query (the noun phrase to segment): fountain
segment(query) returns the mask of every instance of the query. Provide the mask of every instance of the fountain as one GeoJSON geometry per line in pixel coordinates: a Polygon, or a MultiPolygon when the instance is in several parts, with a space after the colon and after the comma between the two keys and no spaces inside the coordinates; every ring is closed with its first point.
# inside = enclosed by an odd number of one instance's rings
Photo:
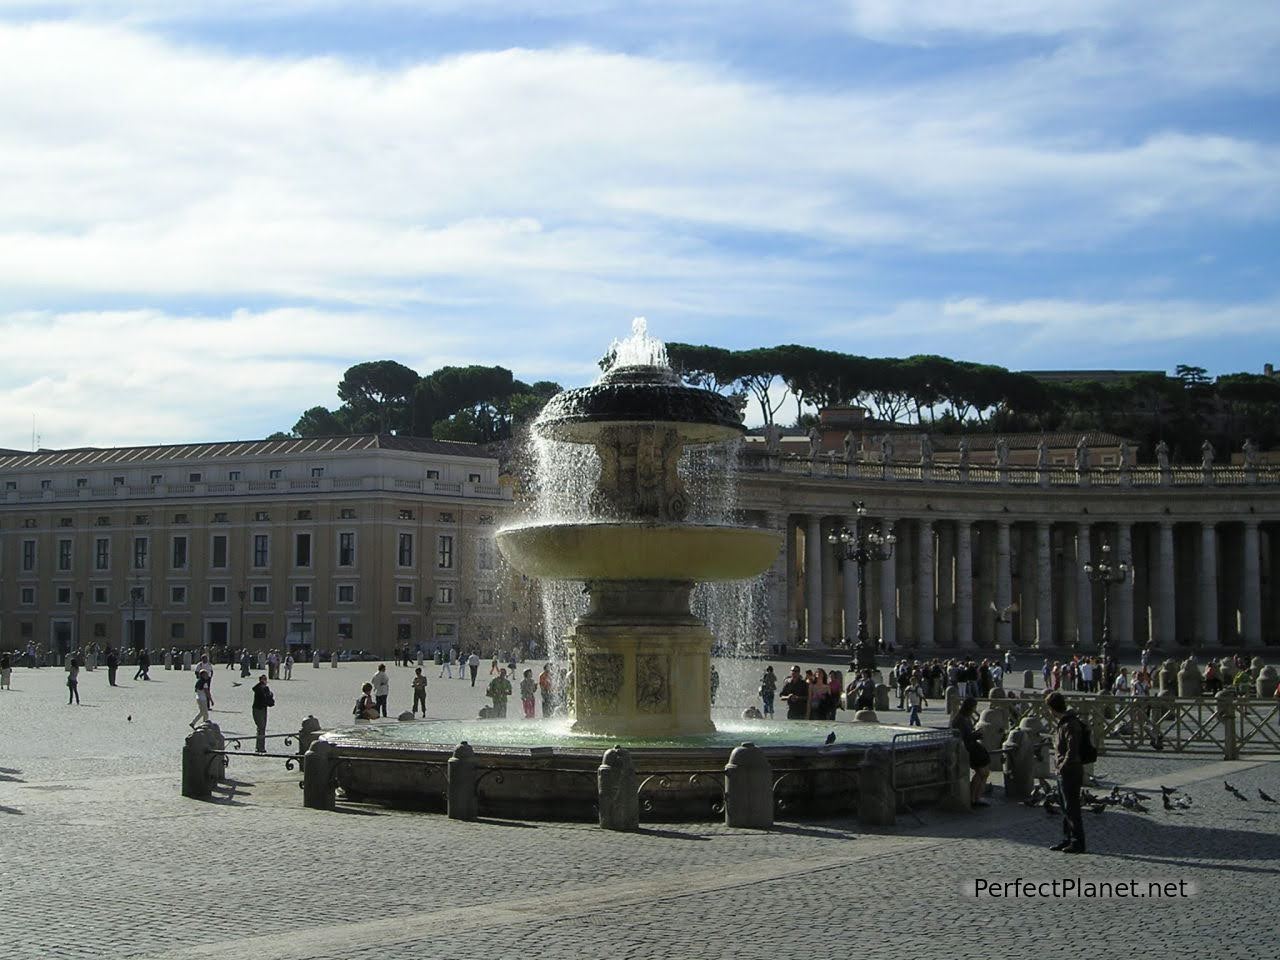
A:
{"type": "MultiPolygon", "coordinates": [[[[782,544],[778,532],[690,518],[690,498],[681,469],[683,452],[736,440],[745,430],[731,401],[717,393],[685,385],[668,365],[665,349],[637,319],[630,339],[614,344],[612,364],[596,383],[554,396],[532,427],[536,435],[564,446],[575,466],[584,463],[574,448],[594,448],[599,470],[585,506],[570,517],[533,515],[499,531],[497,545],[512,567],[543,580],[582,583],[590,604],[567,631],[567,716],[551,721],[493,721],[372,724],[326,733],[307,757],[307,781],[323,784],[308,795],[325,796],[329,778],[350,796],[438,808],[445,801],[448,764],[484,767],[471,796],[487,811],[531,817],[574,818],[591,816],[601,749],[628,745],[647,790],[646,809],[652,818],[703,818],[718,806],[728,751],[748,739],[759,744],[773,763],[786,768],[774,788],[776,799],[821,813],[848,808],[856,791],[856,769],[876,744],[897,745],[905,730],[862,722],[829,743],[830,725],[796,721],[711,721],[711,653],[714,637],[689,606],[697,583],[742,581],[769,568],[782,544]]],[[[924,747],[937,767],[945,739],[910,733],[917,762],[924,747]]]]}

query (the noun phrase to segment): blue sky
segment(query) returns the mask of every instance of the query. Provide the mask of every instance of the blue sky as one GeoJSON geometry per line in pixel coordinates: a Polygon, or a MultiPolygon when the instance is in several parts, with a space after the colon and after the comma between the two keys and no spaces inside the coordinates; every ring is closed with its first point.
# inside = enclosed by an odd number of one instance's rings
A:
{"type": "Polygon", "coordinates": [[[33,418],[45,446],[250,437],[289,427],[306,406],[333,403],[340,371],[360,360],[392,357],[425,372],[445,363],[503,363],[525,379],[590,380],[597,356],[641,314],[662,338],[743,347],[794,341],[878,356],[931,352],[1019,368],[1204,366],[1219,374],[1280,363],[1280,108],[1280,6],[1266,2],[1215,3],[1024,0],[754,4],[719,1],[515,3],[490,0],[267,0],[0,2],[0,447],[29,447],[33,418]]]}

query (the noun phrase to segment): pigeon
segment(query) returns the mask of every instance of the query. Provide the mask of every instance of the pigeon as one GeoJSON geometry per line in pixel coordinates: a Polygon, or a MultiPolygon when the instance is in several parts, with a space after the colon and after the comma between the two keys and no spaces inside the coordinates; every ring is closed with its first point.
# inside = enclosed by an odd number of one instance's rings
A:
{"type": "Polygon", "coordinates": [[[1008,623],[1012,622],[1012,614],[1018,611],[1018,603],[1016,602],[1003,607],[997,607],[993,600],[990,604],[991,611],[996,614],[996,621],[1000,623],[1008,623]]]}
{"type": "Polygon", "coordinates": [[[833,731],[827,735],[824,742],[826,745],[830,745],[834,743],[836,739],[836,733],[833,731]]]}
{"type": "Polygon", "coordinates": [[[1163,807],[1166,811],[1175,809],[1174,804],[1170,801],[1168,792],[1161,795],[1163,807]]]}
{"type": "Polygon", "coordinates": [[[1228,783],[1224,782],[1224,786],[1227,791],[1239,800],[1243,801],[1247,801],[1247,797],[1236,788],[1228,783]]]}
{"type": "Polygon", "coordinates": [[[242,685],[240,682],[233,682],[232,685],[234,687],[238,687],[242,685]]]}
{"type": "Polygon", "coordinates": [[[1107,804],[1103,803],[1098,803],[1091,807],[1093,813],[1098,814],[1103,814],[1107,808],[1107,804]]]}
{"type": "Polygon", "coordinates": [[[131,714],[127,716],[127,721],[130,722],[132,721],[132,717],[131,714]]]}
{"type": "Polygon", "coordinates": [[[1261,799],[1266,802],[1271,803],[1277,803],[1277,801],[1260,788],[1259,788],[1258,792],[1261,799]]]}
{"type": "Polygon", "coordinates": [[[1161,790],[1162,795],[1167,796],[1177,791],[1173,788],[1169,788],[1165,786],[1161,785],[1159,789],[1161,790]]]}
{"type": "Polygon", "coordinates": [[[1193,802],[1191,797],[1187,796],[1181,796],[1174,802],[1174,806],[1178,809],[1183,810],[1189,809],[1192,805],[1193,802]]]}

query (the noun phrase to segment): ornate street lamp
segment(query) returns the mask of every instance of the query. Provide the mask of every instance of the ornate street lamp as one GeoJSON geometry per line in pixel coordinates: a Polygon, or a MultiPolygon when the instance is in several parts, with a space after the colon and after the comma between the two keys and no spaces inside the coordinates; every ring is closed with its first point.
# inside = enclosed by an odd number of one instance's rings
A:
{"type": "Polygon", "coordinates": [[[1101,548],[1102,558],[1096,563],[1088,562],[1083,565],[1083,571],[1091,582],[1102,586],[1103,608],[1101,641],[1099,651],[1105,665],[1111,658],[1110,640],[1110,591],[1112,585],[1125,582],[1133,567],[1128,559],[1112,560],[1110,544],[1104,543],[1101,548]]]}
{"type": "Polygon", "coordinates": [[[854,503],[856,519],[853,531],[845,527],[831,533],[827,539],[835,548],[837,558],[841,564],[850,561],[857,563],[858,616],[857,635],[854,647],[854,669],[875,669],[875,652],[868,638],[866,611],[865,569],[868,563],[888,561],[892,556],[896,538],[891,524],[884,531],[867,529],[866,519],[867,511],[864,502],[859,500],[854,503]]]}

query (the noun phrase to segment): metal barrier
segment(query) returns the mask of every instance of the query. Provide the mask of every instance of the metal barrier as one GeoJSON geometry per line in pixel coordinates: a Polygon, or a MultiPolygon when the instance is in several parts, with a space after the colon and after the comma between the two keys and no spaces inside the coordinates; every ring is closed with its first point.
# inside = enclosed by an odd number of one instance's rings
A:
{"type": "Polygon", "coordinates": [[[951,727],[943,730],[928,730],[893,735],[890,745],[890,784],[898,804],[919,821],[921,819],[908,799],[908,794],[924,791],[945,790],[950,784],[950,773],[947,756],[943,751],[912,749],[958,739],[960,733],[951,727]],[[923,776],[907,776],[907,771],[923,771],[923,776]]]}

